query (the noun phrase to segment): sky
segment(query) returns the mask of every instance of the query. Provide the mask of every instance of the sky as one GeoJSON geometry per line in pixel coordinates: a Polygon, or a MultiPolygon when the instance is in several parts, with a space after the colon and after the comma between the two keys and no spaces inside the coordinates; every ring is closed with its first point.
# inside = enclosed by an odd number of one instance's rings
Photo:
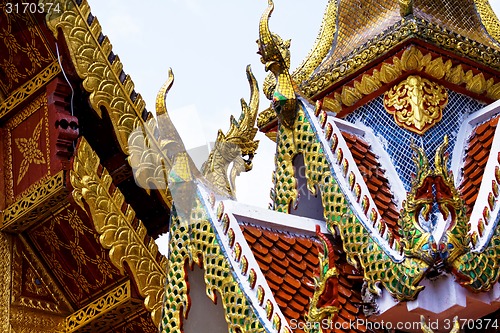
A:
{"type": "MultiPolygon", "coordinates": [[[[103,33],[108,36],[113,46],[114,53],[118,54],[124,65],[124,71],[131,76],[137,90],[143,97],[149,111],[154,112],[155,99],[157,92],[167,78],[168,68],[172,67],[175,77],[175,82],[167,98],[168,111],[188,150],[215,140],[219,128],[225,133],[229,127],[229,118],[231,114],[238,118],[241,112],[240,97],[249,100],[249,88],[245,73],[246,64],[250,64],[261,88],[266,74],[257,51],[258,26],[260,18],[267,5],[267,0],[150,0],[146,1],[126,0],[89,0],[93,15],[97,17],[103,29],[103,33]]],[[[270,30],[291,41],[291,69],[296,68],[307,55],[314,42],[319,31],[327,0],[275,0],[275,10],[270,20],[270,30]]],[[[253,162],[255,169],[238,177],[236,192],[238,200],[261,207],[267,207],[270,201],[269,193],[274,165],[275,144],[259,132],[257,138],[261,142],[253,162]]],[[[489,0],[496,13],[500,13],[500,0],[489,0]]],[[[260,110],[267,108],[269,101],[261,95],[260,110]]]]}

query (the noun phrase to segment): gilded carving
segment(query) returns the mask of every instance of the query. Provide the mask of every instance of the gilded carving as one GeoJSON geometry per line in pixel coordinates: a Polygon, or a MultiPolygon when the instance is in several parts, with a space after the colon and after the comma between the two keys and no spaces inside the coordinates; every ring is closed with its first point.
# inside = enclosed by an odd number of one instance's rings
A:
{"type": "Polygon", "coordinates": [[[431,53],[424,54],[420,49],[415,46],[411,46],[404,51],[400,57],[396,56],[392,58],[392,63],[388,61],[383,63],[379,69],[374,69],[372,74],[364,74],[357,78],[351,83],[339,88],[339,92],[334,92],[334,98],[330,97],[325,97],[323,102],[326,108],[337,113],[341,112],[344,107],[353,106],[363,98],[379,89],[384,84],[390,84],[405,73],[412,71],[422,72],[436,79],[442,79],[453,84],[462,86],[472,93],[484,96],[491,99],[500,99],[500,82],[495,83],[493,78],[486,80],[483,73],[474,74],[472,70],[464,71],[463,66],[461,65],[454,66],[451,60],[440,57],[433,58],[431,53]]]}
{"type": "Polygon", "coordinates": [[[19,173],[17,181],[17,186],[23,178],[31,164],[46,164],[46,161],[41,150],[39,148],[39,141],[44,119],[42,118],[36,126],[33,131],[30,137],[26,138],[22,137],[18,138],[15,138],[15,142],[18,150],[19,150],[23,157],[23,159],[20,165],[19,173]]]}
{"type": "Polygon", "coordinates": [[[234,197],[236,193],[235,188],[235,182],[236,176],[243,172],[252,170],[252,160],[258,146],[258,141],[254,140],[257,130],[255,126],[259,103],[259,98],[257,82],[251,71],[250,66],[247,66],[247,76],[251,92],[249,105],[241,98],[241,104],[242,112],[238,122],[232,115],[230,121],[230,129],[225,135],[219,130],[215,144],[207,160],[203,165],[202,172],[206,179],[220,192],[234,197]],[[231,163],[233,163],[230,177],[228,178],[228,169],[231,163]],[[245,160],[244,156],[249,156],[245,160]]]}
{"type": "Polygon", "coordinates": [[[19,185],[20,179],[22,181],[21,172],[26,172],[31,163],[46,164],[47,170],[45,175],[36,182],[23,191],[28,192],[37,188],[40,184],[49,178],[50,170],[50,163],[40,163],[46,159],[42,155],[50,156],[50,144],[48,120],[48,112],[47,99],[45,94],[41,94],[20,112],[11,118],[6,124],[4,146],[7,157],[5,163],[6,189],[7,203],[20,199],[21,193],[15,198],[14,189],[14,184],[19,185]],[[41,113],[41,120],[34,132],[30,141],[29,138],[21,138],[15,142],[18,150],[24,151],[28,158],[24,158],[19,167],[19,172],[17,181],[14,180],[13,157],[12,131],[37,111],[41,113]],[[45,151],[41,152],[41,150],[37,149],[37,152],[31,152],[32,148],[37,148],[40,142],[39,141],[42,130],[45,138],[45,151]],[[26,146],[30,142],[30,149],[26,146]]]}
{"type": "MultiPolygon", "coordinates": [[[[470,69],[465,70],[462,64],[454,66],[452,61],[441,56],[436,57],[429,53],[424,53],[417,47],[413,45],[405,49],[400,57],[396,56],[386,61],[377,69],[370,73],[364,73],[349,83],[344,85],[328,96],[323,98],[324,107],[329,110],[336,113],[340,113],[344,108],[353,106],[363,98],[375,92],[385,84],[390,84],[409,71],[415,71],[423,73],[437,79],[443,79],[452,84],[461,86],[470,92],[494,100],[500,99],[500,81],[496,82],[494,78],[490,78],[486,80],[483,72],[475,73],[470,69]]],[[[261,129],[276,119],[276,113],[272,112],[271,108],[260,114],[258,120],[258,127],[261,129]]],[[[312,94],[309,84],[301,87],[310,98],[312,94]]],[[[332,75],[326,75],[321,82],[323,83],[332,75]]]]}
{"type": "Polygon", "coordinates": [[[61,291],[57,284],[25,240],[23,236],[19,236],[19,242],[15,243],[13,252],[12,289],[12,305],[17,305],[62,315],[66,314],[72,310],[72,306],[61,291]],[[23,294],[23,287],[30,293],[37,296],[28,296],[23,294]],[[22,272],[26,272],[25,276],[22,272]]]}
{"type": "Polygon", "coordinates": [[[127,281],[93,301],[89,304],[70,315],[66,319],[66,329],[68,333],[76,332],[91,322],[94,321],[108,313],[125,304],[130,302],[132,298],[130,281],[127,281]]]}
{"type": "Polygon", "coordinates": [[[52,212],[60,208],[63,203],[68,193],[66,188],[64,171],[60,171],[55,175],[42,182],[32,189],[28,191],[20,198],[1,212],[2,218],[0,230],[19,233],[30,227],[33,223],[42,219],[52,212]]]}
{"type": "Polygon", "coordinates": [[[108,38],[99,38],[102,30],[96,17],[89,20],[90,8],[86,0],[81,1],[80,5],[73,1],[48,1],[42,0],[41,3],[49,3],[58,4],[61,9],[60,13],[53,11],[47,14],[46,20],[48,26],[57,38],[58,31],[62,31],[67,43],[72,60],[78,74],[83,80],[83,87],[90,94],[89,101],[97,115],[101,115],[101,106],[107,111],[111,120],[116,136],[122,151],[128,154],[128,137],[134,128],[142,127],[144,122],[142,116],[145,106],[142,97],[134,92],[134,85],[130,77],[122,72],[123,66],[119,58],[112,54],[112,47],[108,38]]]}
{"type": "Polygon", "coordinates": [[[154,324],[159,325],[161,316],[162,304],[164,297],[164,287],[166,280],[166,262],[164,257],[158,260],[158,249],[153,239],[144,244],[147,233],[145,226],[140,221],[136,222],[134,210],[129,206],[125,204],[125,198],[118,188],[111,191],[112,179],[105,168],[99,177],[98,172],[100,165],[99,158],[85,139],[81,138],[78,145],[70,174],[71,183],[74,188],[72,194],[75,201],[84,210],[88,207],[88,213],[91,217],[97,232],[101,235],[99,239],[103,247],[109,250],[110,261],[124,274],[126,262],[140,295],[144,298],[144,304],[147,310],[151,312],[151,316],[154,324]]]}
{"type": "MultiPolygon", "coordinates": [[[[452,51],[468,58],[471,58],[491,68],[500,68],[500,56],[492,54],[490,47],[478,43],[453,33],[436,25],[420,20],[416,21],[412,20],[404,20],[394,25],[390,30],[394,32],[392,33],[383,35],[368,42],[360,49],[347,59],[334,63],[329,67],[315,73],[301,84],[301,89],[307,97],[313,98],[323,92],[328,88],[370,63],[375,59],[409,38],[410,36],[417,37],[430,42],[446,50],[452,51]]],[[[499,30],[494,22],[496,18],[488,9],[484,4],[485,0],[475,0],[476,4],[480,4],[479,8],[484,24],[486,16],[488,19],[488,31],[499,30]]],[[[496,95],[489,98],[498,99],[500,96],[496,95]]]]}
{"type": "Polygon", "coordinates": [[[276,84],[272,92],[272,105],[274,110],[285,126],[291,127],[295,118],[296,104],[295,85],[289,72],[290,60],[290,56],[289,51],[290,41],[284,41],[277,35],[272,33],[269,29],[269,19],[274,9],[274,4],[272,0],[268,0],[268,7],[262,15],[259,26],[259,38],[258,42],[259,48],[258,52],[261,56],[261,61],[265,66],[265,70],[271,72],[275,78],[276,84]]]}
{"type": "MultiPolygon", "coordinates": [[[[321,27],[316,40],[310,52],[300,65],[295,69],[291,75],[294,82],[299,86],[307,79],[311,76],[314,71],[320,64],[324,60],[332,46],[333,40],[336,34],[337,28],[336,24],[338,11],[338,0],[329,0],[322,21],[321,27]]],[[[272,99],[272,94],[275,89],[276,83],[275,76],[271,73],[265,78],[263,85],[263,93],[270,99],[272,99]]],[[[272,120],[276,118],[276,114],[273,108],[269,108],[258,115],[257,126],[261,128],[272,120]]]]}
{"type": "Polygon", "coordinates": [[[448,102],[448,94],[446,88],[438,84],[416,75],[409,77],[393,87],[386,92],[384,98],[384,106],[387,112],[393,115],[395,121],[399,126],[421,135],[440,121],[442,117],[442,113],[448,102]]]}
{"type": "Polygon", "coordinates": [[[54,61],[42,71],[34,77],[25,83],[20,87],[9,94],[9,95],[5,100],[0,103],[0,119],[2,119],[18,106],[20,104],[34,94],[41,88],[43,87],[61,72],[61,69],[57,61],[54,61]]]}

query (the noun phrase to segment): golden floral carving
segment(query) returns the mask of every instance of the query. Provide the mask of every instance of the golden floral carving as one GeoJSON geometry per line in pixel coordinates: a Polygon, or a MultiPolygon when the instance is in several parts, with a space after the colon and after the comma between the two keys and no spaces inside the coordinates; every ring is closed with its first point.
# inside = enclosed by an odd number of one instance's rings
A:
{"type": "Polygon", "coordinates": [[[30,138],[15,138],[15,142],[19,151],[22,155],[23,159],[21,163],[18,177],[17,184],[19,184],[28,170],[29,167],[32,163],[37,164],[45,164],[46,162],[42,152],[39,148],[39,141],[44,119],[42,118],[36,126],[30,138]]]}
{"type": "Polygon", "coordinates": [[[446,89],[442,86],[419,76],[409,76],[407,79],[401,82],[386,92],[384,99],[384,106],[387,112],[393,115],[395,120],[398,125],[411,131],[420,134],[424,133],[442,119],[442,110],[447,106],[448,96],[446,89]]]}

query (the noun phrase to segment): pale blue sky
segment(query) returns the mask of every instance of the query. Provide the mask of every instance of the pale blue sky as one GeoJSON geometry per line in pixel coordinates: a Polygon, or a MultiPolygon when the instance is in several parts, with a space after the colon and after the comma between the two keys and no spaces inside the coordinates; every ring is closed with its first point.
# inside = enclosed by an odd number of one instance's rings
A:
{"type": "MultiPolygon", "coordinates": [[[[241,111],[239,99],[243,97],[248,101],[249,89],[245,74],[246,64],[251,65],[260,87],[266,74],[256,52],[259,20],[267,5],[267,0],[150,0],[146,1],[126,0],[89,1],[92,12],[100,21],[104,34],[109,36],[114,51],[123,62],[125,72],[131,76],[136,88],[146,101],[148,110],[153,112],[156,93],[166,79],[168,67],[172,67],[175,75],[175,83],[167,99],[167,106],[176,126],[182,135],[188,149],[214,140],[219,127],[225,132],[228,128],[230,114],[238,117],[241,111]]],[[[275,0],[275,10],[270,22],[271,30],[291,41],[292,69],[299,65],[311,48],[318,33],[327,0],[275,0]]],[[[259,132],[260,146],[254,161],[254,170],[241,176],[237,185],[238,199],[257,206],[267,207],[273,167],[274,144],[259,132]]],[[[500,13],[500,0],[489,0],[493,7],[500,13]]],[[[267,108],[268,101],[262,96],[260,110],[267,108]]]]}

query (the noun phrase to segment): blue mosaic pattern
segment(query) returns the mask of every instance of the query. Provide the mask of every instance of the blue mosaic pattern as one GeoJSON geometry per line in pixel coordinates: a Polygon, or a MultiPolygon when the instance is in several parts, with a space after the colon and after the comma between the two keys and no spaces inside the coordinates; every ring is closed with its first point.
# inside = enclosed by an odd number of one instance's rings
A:
{"type": "Polygon", "coordinates": [[[367,104],[357,109],[344,118],[351,123],[356,123],[360,122],[366,126],[372,128],[374,132],[390,156],[393,163],[407,191],[410,189],[412,173],[415,174],[415,165],[412,159],[413,152],[409,146],[412,140],[418,145],[423,147],[431,163],[433,163],[434,157],[436,150],[443,141],[444,135],[448,133],[449,143],[448,152],[450,156],[449,162],[451,162],[453,149],[461,124],[468,115],[484,107],[481,103],[467,96],[448,90],[449,98],[448,104],[443,112],[443,116],[441,121],[422,135],[422,136],[399,127],[394,120],[394,116],[385,111],[383,104],[383,95],[379,97],[367,104]]]}

